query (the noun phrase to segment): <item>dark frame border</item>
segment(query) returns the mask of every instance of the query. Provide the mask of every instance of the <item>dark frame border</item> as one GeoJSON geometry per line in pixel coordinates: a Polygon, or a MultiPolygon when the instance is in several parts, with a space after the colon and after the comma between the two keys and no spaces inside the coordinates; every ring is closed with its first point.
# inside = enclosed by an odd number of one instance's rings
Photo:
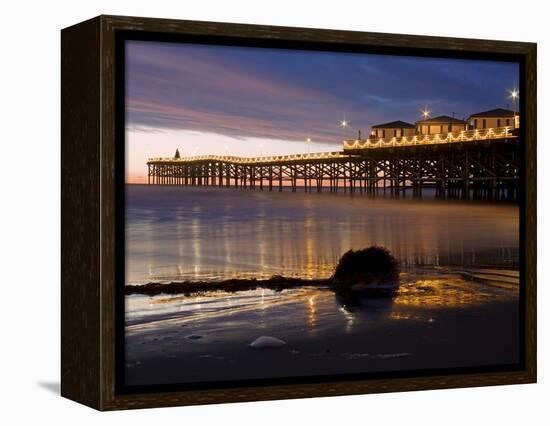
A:
{"type": "Polygon", "coordinates": [[[74,252],[70,233],[74,226],[69,217],[62,218],[62,395],[101,409],[116,409],[321,396],[534,382],[536,378],[536,181],[536,44],[523,43],[292,28],[139,18],[102,16],[64,30],[62,34],[62,205],[71,208],[73,204],[86,205],[86,200],[75,201],[74,196],[83,197],[68,190],[68,181],[95,179],[91,196],[99,224],[95,229],[80,229],[84,239],[97,248],[99,257],[92,262],[91,277],[84,277],[73,270],[76,261],[87,257],[86,249],[74,252]],[[121,356],[120,317],[124,301],[115,284],[121,279],[120,264],[124,262],[124,246],[119,233],[124,234],[124,183],[119,174],[124,172],[124,118],[120,108],[124,111],[124,85],[119,83],[125,72],[120,60],[121,44],[128,38],[145,40],[176,41],[313,50],[348,51],[370,53],[511,61],[520,63],[520,110],[525,143],[522,174],[525,189],[520,209],[521,241],[525,255],[521,275],[524,280],[520,293],[521,333],[525,350],[520,365],[429,371],[418,372],[370,373],[348,377],[322,376],[306,383],[292,379],[207,384],[203,386],[148,386],[131,393],[121,385],[121,356]],[[89,118],[97,126],[87,134],[79,133],[81,140],[96,148],[97,163],[81,176],[68,164],[76,154],[70,150],[69,138],[74,138],[78,125],[89,118]],[[85,59],[76,52],[86,41],[93,52],[90,70],[75,75],[74,68],[85,59]],[[90,104],[81,111],[71,111],[72,104],[82,93],[88,95],[90,104]],[[92,323],[93,327],[76,337],[77,321],[81,323],[92,323]],[[79,365],[91,354],[80,353],[83,349],[92,350],[94,366],[79,365]],[[70,306],[69,297],[82,301],[78,312],[70,306]],[[77,291],[68,284],[76,278],[83,288],[77,291]],[[99,93],[96,97],[89,88],[96,84],[99,93]],[[87,368],[95,373],[88,377],[82,371],[87,368]]]}

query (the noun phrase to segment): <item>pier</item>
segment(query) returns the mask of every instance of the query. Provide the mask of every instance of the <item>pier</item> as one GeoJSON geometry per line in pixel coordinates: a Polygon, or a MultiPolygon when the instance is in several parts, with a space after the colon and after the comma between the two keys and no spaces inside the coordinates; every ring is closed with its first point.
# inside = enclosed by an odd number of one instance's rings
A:
{"type": "Polygon", "coordinates": [[[206,155],[189,157],[151,158],[147,161],[149,185],[209,186],[268,191],[341,192],[374,195],[388,193],[398,198],[409,192],[416,197],[422,197],[424,188],[434,188],[438,198],[483,199],[517,201],[519,196],[520,164],[520,129],[513,127],[495,128],[468,130],[447,133],[383,138],[344,140],[342,151],[263,157],[241,157],[217,155],[206,155]]]}

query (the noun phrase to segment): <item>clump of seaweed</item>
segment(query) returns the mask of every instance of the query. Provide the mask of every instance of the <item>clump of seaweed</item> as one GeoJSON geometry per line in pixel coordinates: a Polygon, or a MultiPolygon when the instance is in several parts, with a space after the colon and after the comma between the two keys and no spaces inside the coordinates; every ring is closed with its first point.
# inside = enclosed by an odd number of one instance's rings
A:
{"type": "Polygon", "coordinates": [[[270,278],[265,280],[249,279],[230,279],[222,281],[213,282],[191,281],[164,283],[153,282],[142,285],[126,285],[124,290],[126,295],[133,294],[145,294],[149,295],[168,294],[172,294],[195,295],[215,291],[234,292],[252,290],[259,288],[263,288],[276,291],[280,291],[291,288],[297,288],[307,286],[328,286],[328,280],[324,279],[313,280],[298,278],[285,277],[278,275],[274,275],[270,278]]]}
{"type": "Polygon", "coordinates": [[[331,279],[331,285],[334,291],[342,295],[349,294],[378,294],[383,295],[395,293],[399,286],[399,264],[390,251],[383,247],[377,246],[372,246],[367,248],[358,250],[350,250],[342,255],[331,279]]]}

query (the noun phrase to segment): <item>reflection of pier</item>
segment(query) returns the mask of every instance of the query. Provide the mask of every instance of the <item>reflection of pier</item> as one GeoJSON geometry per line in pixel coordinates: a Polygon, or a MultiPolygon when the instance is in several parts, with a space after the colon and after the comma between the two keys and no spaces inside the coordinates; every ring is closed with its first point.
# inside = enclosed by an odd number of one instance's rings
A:
{"type": "Polygon", "coordinates": [[[293,193],[299,190],[362,193],[374,195],[386,191],[398,197],[406,190],[411,190],[414,196],[422,196],[422,188],[433,187],[439,197],[517,200],[519,184],[519,129],[505,128],[469,130],[453,133],[408,136],[362,140],[346,140],[342,152],[304,154],[253,158],[211,155],[180,158],[152,158],[148,160],[148,183],[160,185],[209,186],[244,188],[266,191],[280,191],[288,187],[293,193]]]}

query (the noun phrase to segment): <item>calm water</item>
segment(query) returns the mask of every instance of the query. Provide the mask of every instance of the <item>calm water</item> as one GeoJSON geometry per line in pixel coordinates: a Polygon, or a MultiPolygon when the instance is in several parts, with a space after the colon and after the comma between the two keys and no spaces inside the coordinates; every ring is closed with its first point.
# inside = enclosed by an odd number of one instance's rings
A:
{"type": "Polygon", "coordinates": [[[127,185],[126,249],[127,253],[126,283],[138,284],[154,281],[195,280],[215,280],[236,277],[267,278],[274,274],[315,278],[328,277],[342,254],[350,248],[359,249],[375,244],[389,248],[406,269],[423,266],[465,266],[517,268],[519,230],[517,206],[468,203],[445,201],[374,199],[343,194],[315,194],[244,191],[222,188],[192,188],[134,185],[127,185]]]}

